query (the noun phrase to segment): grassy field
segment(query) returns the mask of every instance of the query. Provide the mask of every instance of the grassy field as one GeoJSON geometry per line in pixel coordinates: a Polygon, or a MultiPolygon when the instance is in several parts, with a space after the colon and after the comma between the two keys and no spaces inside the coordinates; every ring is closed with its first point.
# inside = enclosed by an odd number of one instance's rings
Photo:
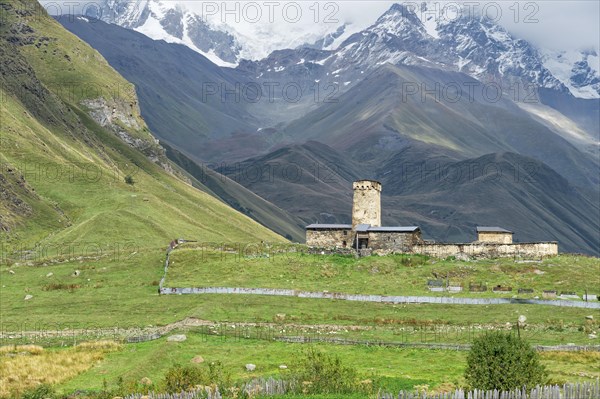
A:
{"type": "MultiPolygon", "coordinates": [[[[188,340],[180,343],[167,342],[163,339],[136,345],[125,345],[121,351],[107,354],[104,359],[80,375],[59,386],[65,393],[78,388],[101,389],[104,380],[113,385],[119,377],[136,380],[146,377],[157,383],[169,367],[175,364],[190,364],[195,357],[201,356],[205,364],[220,360],[232,374],[233,381],[246,381],[252,378],[270,376],[284,379],[293,368],[299,355],[306,348],[299,344],[288,344],[248,340],[234,340],[188,334],[188,340]],[[257,365],[255,372],[247,372],[244,366],[249,362],[257,365]],[[278,367],[283,364],[289,367],[284,371],[278,367]]],[[[380,379],[382,384],[392,389],[410,389],[417,385],[427,385],[433,389],[442,390],[463,384],[463,377],[466,352],[407,349],[396,349],[360,346],[353,347],[324,345],[315,345],[322,351],[340,356],[346,364],[356,367],[364,378],[380,379]]],[[[541,356],[550,373],[550,380],[555,382],[576,381],[588,381],[600,377],[600,355],[596,353],[548,353],[541,356]]]]}
{"type": "MultiPolygon", "coordinates": [[[[116,252],[107,251],[99,257],[43,259],[29,266],[25,263],[0,266],[0,306],[4,331],[38,330],[42,329],[115,327],[128,328],[166,325],[191,317],[214,322],[273,323],[290,326],[310,325],[357,326],[366,328],[338,332],[339,336],[364,340],[447,342],[465,342],[465,332],[454,338],[450,335],[440,337],[437,331],[411,332],[407,328],[440,328],[448,326],[454,329],[503,328],[508,323],[514,324],[520,314],[526,315],[528,325],[526,332],[536,344],[565,344],[571,342],[584,345],[595,343],[587,335],[600,329],[598,310],[529,305],[467,306],[451,305],[398,305],[331,300],[245,295],[209,295],[159,296],[157,283],[162,276],[165,256],[164,249],[158,249],[138,252],[130,249],[116,252]],[[595,320],[586,320],[587,315],[593,315],[595,320]],[[25,300],[26,295],[33,295],[31,299],[25,300]]],[[[367,274],[363,276],[373,287],[386,283],[380,274],[367,274]]],[[[368,261],[381,262],[380,258],[374,257],[358,261],[364,266],[368,261]]],[[[325,288],[317,280],[315,290],[325,288]]],[[[403,269],[413,270],[399,265],[398,274],[403,269]]],[[[346,265],[332,267],[343,269],[346,265]]]]}
{"type": "Polygon", "coordinates": [[[82,373],[104,359],[106,354],[121,349],[120,345],[113,342],[96,342],[94,343],[86,343],[72,348],[48,350],[36,345],[16,346],[6,346],[0,347],[0,397],[6,397],[12,395],[17,395],[28,389],[43,383],[52,384],[58,384],[70,379],[82,373]]]}
{"type": "MultiPolygon", "coordinates": [[[[40,383],[52,383],[63,395],[78,390],[98,390],[116,388],[119,379],[126,381],[139,381],[146,377],[158,385],[169,368],[177,364],[185,365],[196,364],[198,357],[203,358],[200,367],[205,367],[212,362],[220,362],[230,375],[232,383],[240,383],[258,377],[286,378],[293,372],[303,351],[308,348],[303,345],[205,336],[188,332],[186,342],[169,342],[164,338],[154,341],[138,344],[116,345],[109,342],[82,344],[72,348],[46,349],[34,346],[22,347],[1,347],[0,352],[1,389],[0,397],[21,392],[40,383]],[[249,372],[244,366],[249,363],[256,364],[256,370],[249,372]],[[280,365],[286,365],[288,369],[280,369],[280,365]],[[19,352],[19,357],[10,355],[19,352]]],[[[374,385],[388,391],[419,388],[435,391],[446,391],[464,384],[463,376],[466,352],[357,346],[341,346],[316,344],[317,350],[340,357],[346,365],[350,365],[357,369],[361,378],[372,380],[374,385]]],[[[569,381],[592,381],[600,377],[600,353],[542,353],[542,361],[549,371],[549,382],[562,383],[569,381]]]]}
{"type": "Polygon", "coordinates": [[[519,288],[534,289],[533,294],[518,294],[524,298],[541,297],[544,290],[555,290],[559,292],[575,292],[581,296],[586,292],[600,294],[600,260],[596,258],[564,255],[546,259],[538,263],[519,263],[511,259],[480,260],[468,262],[434,259],[418,256],[397,255],[382,257],[376,256],[356,259],[351,256],[324,256],[299,253],[277,253],[272,250],[255,246],[240,246],[237,254],[190,246],[173,252],[166,282],[166,287],[201,287],[212,286],[258,288],[281,288],[312,291],[326,290],[354,294],[411,295],[448,295],[448,293],[430,292],[427,286],[428,280],[442,280],[446,284],[463,286],[464,290],[455,296],[495,297],[516,295],[519,288]],[[489,291],[482,293],[469,293],[468,287],[470,283],[487,285],[489,291]],[[513,287],[513,292],[501,294],[492,292],[492,288],[499,285],[513,287]],[[270,257],[255,257],[259,253],[270,257]]]}

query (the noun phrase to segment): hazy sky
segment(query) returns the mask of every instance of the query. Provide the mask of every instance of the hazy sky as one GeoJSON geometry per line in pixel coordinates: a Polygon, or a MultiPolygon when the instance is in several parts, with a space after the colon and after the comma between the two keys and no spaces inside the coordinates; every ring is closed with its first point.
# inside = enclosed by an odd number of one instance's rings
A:
{"type": "MultiPolygon", "coordinates": [[[[352,23],[351,31],[357,31],[371,24],[392,5],[395,1],[357,1],[351,0],[331,1],[325,0],[318,3],[320,27],[315,24],[315,0],[298,1],[294,2],[273,0],[237,1],[163,0],[165,3],[175,1],[197,11],[215,14],[211,16],[210,20],[220,17],[228,25],[233,25],[237,31],[253,36],[258,32],[257,38],[263,37],[265,33],[276,35],[280,31],[308,38],[323,32],[325,20],[329,14],[334,19],[352,23]],[[286,3],[300,4],[303,10],[301,20],[292,24],[281,15],[286,3]],[[235,5],[251,19],[258,9],[263,14],[260,22],[250,22],[243,17],[237,23],[233,14],[224,14],[225,8],[234,9],[235,5]],[[270,9],[274,17],[273,23],[269,24],[267,17],[270,9]]],[[[495,19],[515,36],[523,38],[543,48],[570,50],[586,48],[600,49],[600,0],[578,1],[518,1],[514,0],[486,1],[466,1],[473,10],[486,10],[489,17],[495,19]]],[[[441,10],[448,9],[448,17],[452,15],[453,5],[458,2],[432,0],[427,2],[436,5],[441,10]]],[[[288,18],[294,18],[295,7],[289,5],[286,9],[288,18]]],[[[55,1],[43,0],[43,4],[63,4],[64,0],[55,1]]],[[[99,3],[103,0],[80,0],[78,4],[91,3],[99,3]]],[[[417,6],[422,1],[410,1],[417,6]]],[[[133,2],[146,0],[130,0],[133,2]]]]}

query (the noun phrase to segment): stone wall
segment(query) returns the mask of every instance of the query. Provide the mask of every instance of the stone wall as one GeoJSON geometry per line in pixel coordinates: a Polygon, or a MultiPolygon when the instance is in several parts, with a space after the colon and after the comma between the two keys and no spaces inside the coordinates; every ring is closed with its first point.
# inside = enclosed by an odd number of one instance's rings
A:
{"type": "Polygon", "coordinates": [[[493,232],[478,232],[478,241],[483,242],[493,243],[510,244],[513,242],[513,236],[511,233],[493,232]]]}
{"type": "Polygon", "coordinates": [[[386,255],[392,253],[404,253],[411,252],[414,245],[418,244],[420,241],[420,235],[416,232],[369,232],[369,248],[371,248],[376,255],[386,255]]]}
{"type": "Polygon", "coordinates": [[[334,229],[320,230],[309,230],[306,231],[306,242],[307,246],[312,247],[327,248],[344,247],[342,242],[346,241],[346,246],[351,248],[353,234],[351,230],[334,229]]]}
{"type": "Polygon", "coordinates": [[[353,193],[352,224],[353,228],[359,224],[369,224],[372,226],[381,226],[381,202],[380,198],[381,190],[381,184],[378,182],[365,180],[367,181],[353,182],[353,193]]]}
{"type": "Polygon", "coordinates": [[[518,257],[538,259],[544,257],[558,255],[558,244],[554,242],[524,243],[502,244],[475,242],[474,243],[456,244],[434,243],[436,244],[417,244],[412,249],[413,253],[428,255],[433,257],[444,258],[451,256],[468,256],[474,258],[518,257]]]}
{"type": "Polygon", "coordinates": [[[233,287],[200,287],[178,288],[165,287],[160,290],[160,294],[169,295],[196,294],[229,294],[252,295],[289,296],[293,296],[301,298],[332,299],[365,302],[420,304],[483,305],[519,304],[540,305],[594,309],[600,309],[600,303],[569,300],[549,300],[510,298],[472,298],[445,296],[394,296],[350,294],[324,291],[320,292],[285,289],[233,287]]]}

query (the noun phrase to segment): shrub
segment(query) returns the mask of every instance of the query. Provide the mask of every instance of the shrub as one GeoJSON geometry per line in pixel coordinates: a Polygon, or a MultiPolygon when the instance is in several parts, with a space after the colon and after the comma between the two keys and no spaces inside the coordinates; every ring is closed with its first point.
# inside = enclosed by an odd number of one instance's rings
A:
{"type": "Polygon", "coordinates": [[[192,389],[197,385],[204,385],[207,380],[207,377],[203,371],[199,367],[193,366],[189,366],[175,365],[168,370],[164,379],[164,384],[166,392],[171,393],[175,393],[192,389]]]}
{"type": "Polygon", "coordinates": [[[41,384],[34,388],[27,390],[22,394],[21,399],[52,399],[56,397],[56,393],[50,384],[41,384]]]}
{"type": "Polygon", "coordinates": [[[122,349],[122,345],[116,341],[110,340],[99,340],[95,341],[82,342],[75,347],[78,350],[100,350],[108,352],[117,351],[122,349]]]}
{"type": "Polygon", "coordinates": [[[226,369],[220,361],[210,362],[208,366],[209,369],[206,384],[214,384],[220,387],[225,388],[231,386],[231,372],[226,369]]]}
{"type": "Polygon", "coordinates": [[[475,339],[467,358],[467,367],[465,373],[466,382],[470,387],[485,390],[510,390],[527,387],[531,388],[537,385],[541,385],[546,381],[547,375],[545,369],[539,360],[539,355],[533,348],[520,338],[513,334],[500,332],[488,332],[475,339]]]}
{"type": "Polygon", "coordinates": [[[429,258],[427,256],[421,255],[396,255],[396,262],[401,265],[405,267],[413,267],[422,265],[426,264],[429,258]]]}
{"type": "Polygon", "coordinates": [[[135,183],[135,182],[132,176],[130,175],[126,175],[124,179],[126,184],[130,185],[134,185],[135,183]]]}
{"type": "Polygon", "coordinates": [[[62,290],[67,290],[72,293],[73,292],[77,289],[81,288],[82,287],[78,284],[71,284],[55,283],[51,283],[46,285],[41,288],[45,291],[62,290]]]}
{"type": "Polygon", "coordinates": [[[339,357],[335,356],[331,356],[312,348],[305,351],[294,371],[293,378],[296,386],[302,393],[309,394],[344,394],[364,391],[366,386],[360,383],[359,377],[357,372],[354,368],[343,365],[339,357]]]}

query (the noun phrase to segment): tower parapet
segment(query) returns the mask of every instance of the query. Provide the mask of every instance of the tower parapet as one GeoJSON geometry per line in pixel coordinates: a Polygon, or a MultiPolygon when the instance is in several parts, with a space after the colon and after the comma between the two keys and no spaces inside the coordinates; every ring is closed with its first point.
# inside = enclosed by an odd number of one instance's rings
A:
{"type": "Polygon", "coordinates": [[[368,224],[375,227],[381,226],[381,192],[382,186],[380,182],[373,180],[361,180],[353,183],[353,193],[352,225],[353,229],[360,224],[368,224]]]}

